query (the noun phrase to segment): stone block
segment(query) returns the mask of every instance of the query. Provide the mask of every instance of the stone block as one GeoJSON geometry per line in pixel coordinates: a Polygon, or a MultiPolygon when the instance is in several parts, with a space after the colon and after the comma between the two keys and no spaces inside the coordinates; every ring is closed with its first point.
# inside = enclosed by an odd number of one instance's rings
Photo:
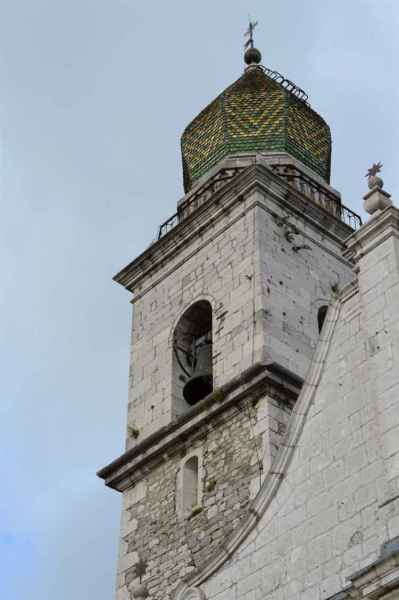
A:
{"type": "Polygon", "coordinates": [[[119,572],[123,572],[127,570],[138,563],[139,559],[138,553],[136,552],[131,552],[129,553],[124,555],[120,558],[119,563],[119,572]]]}
{"type": "Polygon", "coordinates": [[[131,597],[126,586],[124,586],[116,591],[116,600],[131,600],[131,597]]]}
{"type": "Polygon", "coordinates": [[[140,481],[125,492],[123,502],[125,509],[127,509],[136,504],[140,502],[145,498],[147,490],[147,485],[145,481],[140,481]]]}

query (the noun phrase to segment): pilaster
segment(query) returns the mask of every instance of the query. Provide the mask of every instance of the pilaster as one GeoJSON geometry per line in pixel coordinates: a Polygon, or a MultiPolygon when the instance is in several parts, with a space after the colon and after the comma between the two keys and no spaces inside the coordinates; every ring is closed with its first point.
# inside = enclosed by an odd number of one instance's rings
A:
{"type": "Polygon", "coordinates": [[[362,327],[366,334],[366,351],[372,388],[371,392],[375,400],[378,414],[381,458],[384,462],[387,479],[387,484],[382,505],[388,507],[388,536],[392,537],[399,534],[399,515],[394,516],[398,511],[399,493],[399,411],[398,407],[399,385],[399,210],[391,206],[374,215],[363,227],[349,238],[346,243],[346,256],[354,261],[356,265],[362,314],[362,327]]]}

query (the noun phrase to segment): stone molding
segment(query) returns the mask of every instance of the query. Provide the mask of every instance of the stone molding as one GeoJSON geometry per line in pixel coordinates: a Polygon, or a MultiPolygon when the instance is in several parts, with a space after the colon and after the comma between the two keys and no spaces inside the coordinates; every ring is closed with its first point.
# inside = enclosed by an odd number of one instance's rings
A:
{"type": "Polygon", "coordinates": [[[359,571],[348,577],[351,583],[346,589],[331,597],[327,600],[377,600],[381,598],[385,600],[396,600],[399,596],[399,540],[397,538],[384,544],[381,548],[380,557],[372,563],[359,571]]]}
{"type": "Polygon", "coordinates": [[[279,397],[283,394],[290,400],[296,399],[299,393],[302,381],[294,375],[274,364],[268,365],[257,363],[216,390],[196,405],[187,413],[168,425],[162,428],[126,452],[96,474],[105,481],[106,485],[122,492],[136,483],[158,464],[177,451],[181,450],[181,444],[192,437],[199,430],[205,427],[219,415],[233,405],[251,396],[254,400],[266,394],[279,397]]]}
{"type": "Polygon", "coordinates": [[[356,264],[362,258],[387,239],[393,236],[399,238],[399,210],[393,206],[387,208],[369,221],[347,239],[345,243],[347,249],[343,255],[349,260],[353,260],[356,264]]]}
{"type": "Polygon", "coordinates": [[[176,600],[206,600],[206,596],[204,592],[201,588],[197,587],[189,587],[182,590],[181,591],[176,598],[176,600]]]}
{"type": "Polygon", "coordinates": [[[388,593],[394,590],[399,593],[399,555],[395,558],[392,558],[371,567],[367,572],[356,578],[353,578],[353,586],[347,598],[362,599],[366,599],[375,600],[381,598],[386,598],[388,593]]]}
{"type": "MultiPolygon", "coordinates": [[[[262,164],[256,164],[248,167],[235,177],[200,207],[162,238],[153,244],[138,257],[115,275],[114,280],[123,285],[128,291],[142,293],[142,291],[133,289],[142,282],[144,278],[155,272],[165,265],[171,257],[176,255],[184,247],[192,242],[192,235],[200,236],[210,227],[214,228],[215,223],[226,217],[226,213],[239,204],[243,204],[243,210],[235,219],[240,218],[260,202],[255,197],[251,204],[246,205],[245,201],[250,194],[257,191],[264,192],[285,211],[289,210],[293,214],[322,230],[329,237],[339,244],[352,232],[350,227],[339,221],[322,208],[309,200],[298,191],[288,185],[268,168],[262,164]]],[[[198,244],[195,253],[203,246],[198,244]]],[[[222,231],[231,226],[229,222],[222,231]]],[[[179,267],[175,264],[173,270],[179,267]]]]}
{"type": "Polygon", "coordinates": [[[217,317],[218,312],[223,309],[220,302],[219,304],[216,299],[212,294],[206,293],[200,293],[190,300],[189,304],[185,304],[174,318],[171,324],[170,330],[168,338],[168,343],[169,347],[172,347],[173,341],[173,336],[177,325],[184,314],[189,308],[198,302],[203,301],[208,301],[212,308],[212,313],[217,317]]]}
{"type": "Polygon", "coordinates": [[[342,303],[341,299],[336,299],[330,305],[325,324],[305,382],[292,413],[292,417],[285,442],[281,447],[279,452],[257,495],[250,505],[247,519],[224,543],[218,552],[212,556],[200,571],[194,572],[187,577],[184,582],[180,583],[175,592],[174,600],[178,600],[185,589],[192,586],[197,587],[205,581],[223,565],[229,559],[255,527],[277,493],[281,483],[286,474],[301,436],[308,413],[318,388],[329,350],[332,338],[339,316],[342,303]]]}
{"type": "Polygon", "coordinates": [[[257,151],[255,152],[237,152],[221,160],[205,174],[197,180],[189,192],[179,199],[178,206],[184,203],[200,189],[206,182],[217,174],[222,169],[228,169],[238,167],[245,167],[257,164],[263,164],[266,166],[284,163],[289,164],[301,170],[308,176],[324,187],[339,199],[341,199],[341,193],[330,184],[325,181],[321,176],[306,165],[286,152],[278,151],[269,151],[267,152],[257,151]]]}
{"type": "MultiPolygon", "coordinates": [[[[198,482],[202,481],[204,476],[203,461],[203,448],[198,448],[188,452],[180,462],[178,467],[176,479],[176,512],[180,520],[186,519],[190,513],[185,513],[184,508],[184,488],[183,471],[186,464],[191,458],[196,457],[198,461],[198,482]]],[[[202,505],[203,490],[201,485],[198,488],[198,505],[202,505]]]]}
{"type": "MultiPolygon", "coordinates": [[[[279,208],[284,212],[289,212],[298,218],[303,219],[316,228],[323,231],[323,235],[331,238],[335,243],[340,245],[343,252],[344,246],[343,237],[335,236],[332,231],[325,228],[318,222],[317,226],[312,216],[308,204],[298,205],[300,210],[291,205],[291,194],[287,193],[284,200],[271,193],[267,185],[255,183],[253,187],[247,189],[245,194],[249,195],[258,191],[277,203],[275,207],[270,207],[262,200],[255,199],[237,216],[217,232],[213,234],[201,243],[197,244],[194,250],[180,261],[174,264],[167,270],[162,270],[163,265],[175,256],[183,247],[191,242],[189,238],[175,246],[173,251],[159,261],[154,261],[138,280],[131,284],[124,286],[135,295],[131,301],[132,305],[149,291],[160,284],[160,283],[206,247],[210,243],[225,232],[249,212],[257,208],[266,212],[274,219],[281,220],[281,215],[274,211],[279,208]],[[158,277],[145,287],[141,287],[147,276],[152,276],[160,270],[158,277]],[[139,286],[134,290],[133,285],[139,286]]],[[[301,236],[310,241],[316,246],[322,248],[324,252],[331,254],[338,261],[348,265],[348,260],[336,253],[326,245],[322,245],[316,238],[311,236],[305,231],[301,231],[301,236]]],[[[210,225],[218,221],[229,209],[224,209],[214,219],[209,221],[210,225]]],[[[192,230],[191,235],[203,235],[203,229],[192,230]]],[[[349,233],[348,227],[345,233],[349,233]]],[[[240,201],[244,202],[242,196],[240,201]]],[[[316,206],[316,210],[321,210],[316,206]]]]}

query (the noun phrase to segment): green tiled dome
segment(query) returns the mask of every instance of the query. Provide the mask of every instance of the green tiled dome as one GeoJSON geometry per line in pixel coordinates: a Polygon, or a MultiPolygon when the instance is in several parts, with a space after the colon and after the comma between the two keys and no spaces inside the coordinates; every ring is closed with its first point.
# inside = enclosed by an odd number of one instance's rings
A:
{"type": "Polygon", "coordinates": [[[223,92],[210,104],[187,126],[181,138],[184,184],[185,192],[189,191],[196,180],[204,174],[220,160],[228,155],[240,152],[267,151],[283,151],[287,152],[317,173],[328,183],[330,178],[331,136],[329,127],[321,117],[305,102],[299,99],[279,83],[267,75],[261,67],[256,66],[247,69],[240,78],[223,92]]]}

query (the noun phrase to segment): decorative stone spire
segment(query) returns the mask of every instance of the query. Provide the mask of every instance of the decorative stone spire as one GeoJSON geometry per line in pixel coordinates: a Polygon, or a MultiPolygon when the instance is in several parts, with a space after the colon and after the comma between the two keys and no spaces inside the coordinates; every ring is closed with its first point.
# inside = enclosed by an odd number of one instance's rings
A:
{"type": "Polygon", "coordinates": [[[386,191],[382,189],[384,184],[382,178],[377,175],[381,171],[383,164],[380,162],[373,164],[371,168],[368,169],[366,176],[368,179],[368,186],[370,191],[364,195],[364,202],[363,204],[365,211],[374,216],[378,215],[381,211],[390,206],[392,206],[392,202],[390,199],[390,195],[386,191]]]}

